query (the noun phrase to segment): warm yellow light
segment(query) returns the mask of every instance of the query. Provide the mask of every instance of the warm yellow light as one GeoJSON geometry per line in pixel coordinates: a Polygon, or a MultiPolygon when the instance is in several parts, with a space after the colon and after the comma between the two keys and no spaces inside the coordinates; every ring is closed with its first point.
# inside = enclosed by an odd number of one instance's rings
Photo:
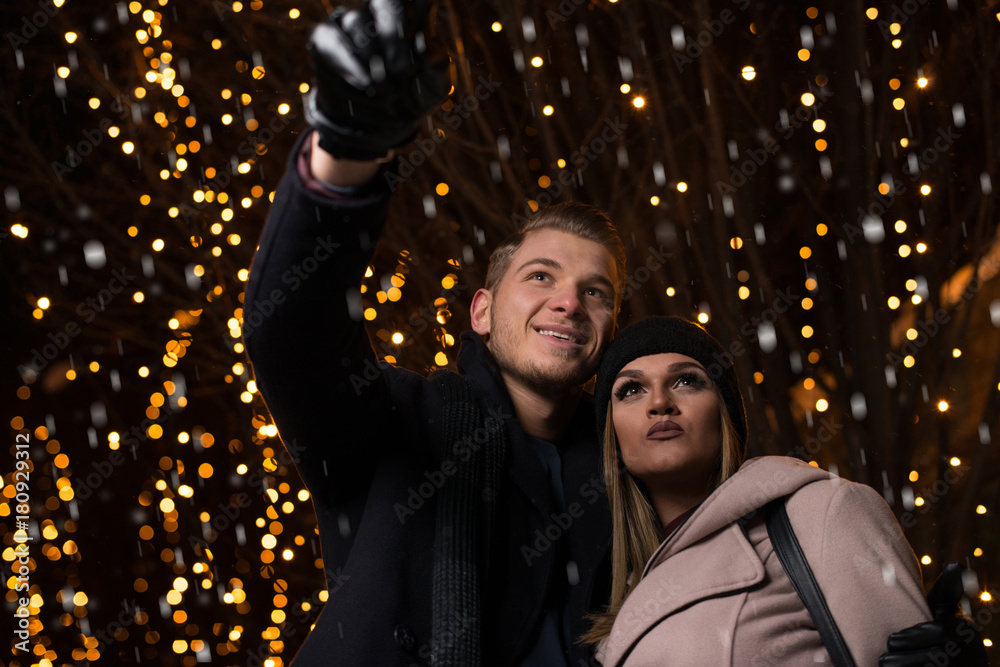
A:
{"type": "Polygon", "coordinates": [[[293,553],[291,549],[286,549],[282,551],[282,558],[287,561],[291,561],[293,557],[293,553]]]}
{"type": "Polygon", "coordinates": [[[980,599],[985,602],[988,602],[992,600],[992,596],[991,595],[988,591],[984,591],[980,596],[980,599]]]}
{"type": "Polygon", "coordinates": [[[744,79],[748,81],[755,79],[756,73],[754,67],[750,66],[746,66],[742,68],[741,73],[744,79]]]}
{"type": "Polygon", "coordinates": [[[828,401],[824,399],[818,399],[816,402],[815,407],[818,412],[824,412],[828,409],[829,405],[828,401]]]}
{"type": "Polygon", "coordinates": [[[744,286],[740,286],[738,292],[740,300],[746,300],[750,295],[750,291],[748,287],[744,286]]]}
{"type": "Polygon", "coordinates": [[[961,349],[957,348],[953,348],[952,353],[953,358],[958,358],[962,355],[961,349]]]}
{"type": "Polygon", "coordinates": [[[799,60],[804,62],[809,60],[811,53],[808,49],[802,48],[797,53],[799,60]]]}
{"type": "Polygon", "coordinates": [[[902,98],[895,98],[892,103],[893,108],[897,110],[903,109],[905,105],[905,100],[902,98]]]}
{"type": "Polygon", "coordinates": [[[875,7],[869,7],[866,11],[866,16],[871,20],[875,20],[878,15],[878,9],[875,7]]]}
{"type": "MultiPolygon", "coordinates": [[[[675,296],[676,291],[673,287],[670,287],[666,288],[665,292],[668,297],[672,297],[675,296]]],[[[998,389],[1000,389],[1000,385],[998,385],[998,389]]]]}
{"type": "Polygon", "coordinates": [[[817,119],[813,121],[812,126],[815,132],[823,132],[826,127],[826,122],[822,119],[817,119]]]}
{"type": "Polygon", "coordinates": [[[650,204],[653,206],[658,206],[660,203],[660,199],[658,196],[654,195],[650,197],[650,204]]]}
{"type": "Polygon", "coordinates": [[[700,312],[697,317],[698,321],[702,324],[706,324],[709,320],[710,319],[708,314],[703,312],[700,312]]]}
{"type": "Polygon", "coordinates": [[[900,139],[900,145],[904,148],[908,146],[908,138],[905,138],[905,137],[900,139]]]}
{"type": "MultiPolygon", "coordinates": [[[[976,548],[973,553],[974,556],[978,557],[982,556],[983,552],[984,551],[980,548],[976,548]]],[[[986,640],[984,641],[988,641],[990,640],[986,640]]],[[[986,645],[990,645],[992,644],[988,644],[986,645]]]]}
{"type": "Polygon", "coordinates": [[[909,256],[911,254],[911,250],[910,246],[906,244],[903,244],[899,246],[898,252],[900,256],[904,258],[909,256]]]}
{"type": "MultiPolygon", "coordinates": [[[[938,411],[944,412],[948,410],[949,405],[946,401],[942,400],[937,404],[938,411]]],[[[958,459],[952,459],[954,461],[958,459]]],[[[957,465],[953,463],[952,465],[957,465]]]]}
{"type": "Polygon", "coordinates": [[[888,307],[893,310],[898,309],[901,303],[898,297],[894,296],[890,296],[887,301],[888,307]]]}
{"type": "Polygon", "coordinates": [[[805,286],[807,290],[812,291],[816,290],[818,285],[817,281],[813,278],[808,278],[805,282],[805,286]]]}
{"type": "Polygon", "coordinates": [[[930,186],[925,184],[920,187],[920,191],[922,195],[926,195],[925,196],[930,194],[932,190],[930,186]]]}
{"type": "Polygon", "coordinates": [[[620,92],[624,94],[627,94],[631,89],[630,85],[627,83],[623,83],[620,87],[620,92]]]}
{"type": "Polygon", "coordinates": [[[977,514],[983,515],[982,514],[987,514],[987,509],[986,507],[982,505],[978,505],[976,509],[977,514]]]}
{"type": "Polygon", "coordinates": [[[174,503],[172,499],[168,498],[162,498],[159,504],[160,510],[165,513],[168,513],[174,510],[174,503]]]}
{"type": "Polygon", "coordinates": [[[801,300],[800,305],[805,310],[810,310],[814,304],[813,300],[809,297],[806,297],[801,300]]]}
{"type": "Polygon", "coordinates": [[[918,481],[919,477],[919,473],[915,470],[914,470],[909,473],[909,474],[908,478],[910,482],[914,482],[918,481]]]}
{"type": "Polygon", "coordinates": [[[894,39],[891,44],[895,49],[899,49],[902,45],[902,41],[899,39],[894,39]]]}
{"type": "Polygon", "coordinates": [[[803,381],[803,387],[807,390],[812,390],[815,386],[815,380],[811,378],[805,378],[803,381]]]}
{"type": "Polygon", "coordinates": [[[448,358],[444,352],[440,351],[436,353],[434,362],[438,366],[442,367],[448,365],[448,358]]]}
{"type": "Polygon", "coordinates": [[[921,563],[925,565],[927,565],[931,564],[932,560],[930,556],[926,555],[924,555],[921,559],[921,563]]]}
{"type": "Polygon", "coordinates": [[[402,343],[404,339],[404,337],[402,333],[397,332],[392,335],[392,342],[398,345],[402,343]]]}
{"type": "Polygon", "coordinates": [[[928,79],[924,77],[920,77],[917,81],[917,85],[921,88],[925,88],[928,84],[928,79]]]}
{"type": "Polygon", "coordinates": [[[544,63],[543,59],[538,56],[536,56],[531,59],[531,65],[537,68],[537,67],[541,67],[544,63]]]}
{"type": "Polygon", "coordinates": [[[495,32],[500,32],[502,29],[502,24],[498,22],[494,22],[491,26],[492,31],[495,32]]]}
{"type": "Polygon", "coordinates": [[[803,105],[808,106],[812,106],[815,102],[815,97],[812,93],[806,92],[800,98],[803,105]]]}
{"type": "Polygon", "coordinates": [[[687,183],[682,181],[677,183],[677,187],[676,185],[678,191],[683,193],[687,191],[688,187],[687,183]]]}
{"type": "Polygon", "coordinates": [[[889,26],[891,35],[898,35],[901,30],[901,24],[897,23],[893,23],[889,26]]]}
{"type": "Polygon", "coordinates": [[[813,336],[814,332],[813,327],[806,325],[801,328],[801,333],[804,338],[809,338],[813,336]]]}
{"type": "Polygon", "coordinates": [[[436,185],[435,191],[439,196],[443,196],[447,195],[449,191],[449,187],[447,183],[441,182],[436,185]]]}
{"type": "Polygon", "coordinates": [[[923,506],[925,502],[923,498],[921,497],[916,497],[914,501],[915,506],[919,507],[923,506]]]}
{"type": "Polygon", "coordinates": [[[636,108],[640,108],[644,106],[645,102],[644,98],[641,97],[637,97],[633,99],[633,104],[636,108]]]}
{"type": "Polygon", "coordinates": [[[923,253],[927,250],[927,246],[926,244],[921,242],[916,245],[916,251],[919,253],[923,253]]]}
{"type": "Polygon", "coordinates": [[[904,366],[909,369],[915,365],[915,358],[911,355],[907,355],[904,359],[904,366]]]}
{"type": "Polygon", "coordinates": [[[542,111],[545,116],[551,116],[554,112],[554,107],[551,105],[547,105],[543,107],[542,111]]]}
{"type": "Polygon", "coordinates": [[[811,255],[811,250],[808,246],[804,246],[800,248],[800,257],[804,259],[808,259],[811,255]]]}
{"type": "Polygon", "coordinates": [[[894,228],[897,233],[904,233],[907,227],[906,222],[900,219],[895,222],[894,228]]]}

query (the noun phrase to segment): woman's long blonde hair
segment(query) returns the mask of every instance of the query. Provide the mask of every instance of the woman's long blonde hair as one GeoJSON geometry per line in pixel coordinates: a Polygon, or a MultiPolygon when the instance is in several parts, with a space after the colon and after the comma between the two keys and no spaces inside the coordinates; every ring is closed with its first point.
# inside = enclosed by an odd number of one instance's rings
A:
{"type": "MultiPolygon", "coordinates": [[[[596,644],[609,635],[615,619],[625,600],[636,585],[647,562],[665,537],[658,515],[640,483],[624,467],[613,425],[611,400],[609,401],[602,443],[604,475],[613,522],[612,545],[612,585],[610,603],[605,611],[589,615],[592,624],[590,630],[579,639],[579,643],[596,644]]],[[[713,489],[735,473],[743,462],[743,448],[721,394],[716,386],[720,413],[722,441],[719,465],[711,487],[713,489]]]]}

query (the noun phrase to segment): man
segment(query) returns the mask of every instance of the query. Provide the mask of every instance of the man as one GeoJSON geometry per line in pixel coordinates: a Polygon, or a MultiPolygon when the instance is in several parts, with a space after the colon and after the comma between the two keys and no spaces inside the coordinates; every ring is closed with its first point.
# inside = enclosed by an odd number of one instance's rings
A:
{"type": "Polygon", "coordinates": [[[379,158],[411,136],[416,122],[448,89],[447,80],[424,53],[411,60],[407,30],[403,5],[374,2],[350,13],[341,12],[317,30],[311,42],[319,79],[310,118],[319,131],[306,136],[294,153],[255,256],[246,296],[247,348],[259,387],[313,497],[331,596],[294,665],[424,665],[588,665],[591,653],[574,641],[586,628],[585,615],[608,600],[605,554],[610,538],[610,519],[603,495],[591,403],[580,396],[613,332],[623,291],[624,249],[610,221],[597,210],[579,203],[548,208],[493,252],[486,285],[471,300],[472,331],[463,335],[457,366],[470,385],[453,385],[377,362],[363,327],[358,289],[381,229],[388,191],[379,158]],[[339,75],[353,77],[377,95],[345,91],[339,75]],[[377,84],[368,70],[374,57],[387,72],[377,84]],[[345,128],[357,116],[369,124],[363,131],[345,128]]]}
{"type": "Polygon", "coordinates": [[[432,44],[413,30],[423,24],[423,10],[391,0],[373,0],[352,11],[338,10],[314,32],[309,44],[318,76],[308,115],[316,131],[304,136],[291,157],[253,263],[245,300],[245,338],[258,386],[312,496],[317,516],[330,597],[293,665],[320,665],[595,665],[589,651],[574,641],[586,628],[585,615],[608,601],[606,558],[610,528],[590,397],[582,392],[614,330],[624,276],[624,252],[610,222],[599,211],[579,204],[547,208],[492,255],[485,288],[475,293],[471,305],[472,332],[463,333],[457,373],[440,372],[429,379],[377,361],[363,327],[358,286],[383,226],[390,151],[412,140],[418,120],[438,103],[450,86],[432,44]]]}

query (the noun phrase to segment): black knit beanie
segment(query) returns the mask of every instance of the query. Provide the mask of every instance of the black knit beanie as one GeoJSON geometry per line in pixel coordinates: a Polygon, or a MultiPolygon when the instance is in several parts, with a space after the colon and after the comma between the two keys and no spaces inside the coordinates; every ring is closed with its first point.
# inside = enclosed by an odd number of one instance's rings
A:
{"type": "Polygon", "coordinates": [[[608,406],[616,376],[621,369],[633,360],[644,356],[665,353],[677,353],[693,358],[701,364],[720,391],[739,439],[742,451],[745,457],[747,440],[747,422],[744,404],[735,372],[732,358],[717,340],[698,324],[676,317],[649,317],[626,327],[615,337],[604,354],[597,373],[594,395],[598,438],[603,439],[608,406]]]}

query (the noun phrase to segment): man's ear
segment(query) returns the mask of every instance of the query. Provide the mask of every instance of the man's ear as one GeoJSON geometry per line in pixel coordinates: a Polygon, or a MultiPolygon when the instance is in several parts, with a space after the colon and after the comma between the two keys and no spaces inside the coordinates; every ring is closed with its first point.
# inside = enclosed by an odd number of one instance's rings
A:
{"type": "Polygon", "coordinates": [[[473,296],[470,306],[470,310],[471,326],[474,331],[482,336],[487,336],[490,332],[490,317],[492,302],[492,293],[484,288],[480,288],[473,296]]]}

